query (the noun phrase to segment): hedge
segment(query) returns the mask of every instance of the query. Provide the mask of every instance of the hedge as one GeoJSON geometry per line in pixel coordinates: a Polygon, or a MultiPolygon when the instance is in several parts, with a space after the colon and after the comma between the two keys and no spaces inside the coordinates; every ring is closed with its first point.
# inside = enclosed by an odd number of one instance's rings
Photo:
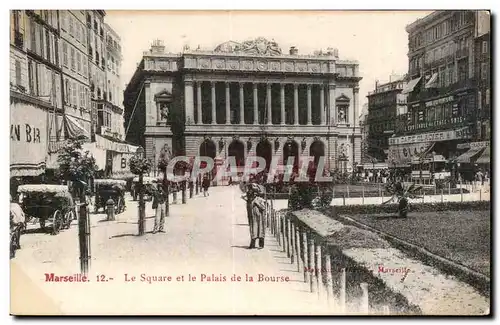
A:
{"type": "MultiPolygon", "coordinates": [[[[425,212],[448,211],[473,210],[491,210],[491,201],[469,201],[467,202],[452,202],[420,203],[412,203],[410,207],[410,212],[425,212]]],[[[371,204],[369,205],[340,205],[327,207],[324,211],[327,215],[344,214],[369,214],[392,213],[396,213],[398,208],[396,204],[371,204]]]]}

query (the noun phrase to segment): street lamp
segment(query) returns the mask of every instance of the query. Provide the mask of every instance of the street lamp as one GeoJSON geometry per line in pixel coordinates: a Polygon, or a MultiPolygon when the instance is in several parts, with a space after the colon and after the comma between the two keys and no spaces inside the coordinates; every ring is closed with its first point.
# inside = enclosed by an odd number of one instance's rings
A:
{"type": "MultiPolygon", "coordinates": [[[[144,235],[145,227],[145,210],[144,193],[143,176],[143,172],[139,172],[139,211],[138,230],[139,236],[140,236],[144,235]]],[[[136,151],[136,155],[139,160],[143,160],[144,158],[144,149],[140,146],[139,146],[136,151]]]]}

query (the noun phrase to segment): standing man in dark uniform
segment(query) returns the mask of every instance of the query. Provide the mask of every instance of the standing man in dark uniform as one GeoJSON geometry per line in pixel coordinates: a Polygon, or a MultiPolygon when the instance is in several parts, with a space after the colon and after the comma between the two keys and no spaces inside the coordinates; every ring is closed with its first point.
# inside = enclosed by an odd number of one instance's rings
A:
{"type": "Polygon", "coordinates": [[[249,223],[249,226],[251,241],[249,246],[250,250],[256,247],[256,241],[260,239],[259,245],[260,249],[264,247],[265,230],[265,219],[267,211],[267,205],[264,199],[260,196],[264,194],[265,190],[263,187],[255,183],[248,183],[246,189],[246,195],[242,197],[246,202],[247,211],[247,215],[249,223]]]}

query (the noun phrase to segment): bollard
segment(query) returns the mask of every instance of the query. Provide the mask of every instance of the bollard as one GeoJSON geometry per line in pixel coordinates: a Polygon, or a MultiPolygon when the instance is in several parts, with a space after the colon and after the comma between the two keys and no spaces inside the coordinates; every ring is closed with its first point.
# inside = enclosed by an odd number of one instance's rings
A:
{"type": "Polygon", "coordinates": [[[443,193],[443,189],[441,189],[441,203],[445,202],[444,201],[443,193]]]}
{"type": "Polygon", "coordinates": [[[283,252],[286,252],[286,240],[285,227],[285,223],[286,215],[283,214],[281,217],[280,222],[280,237],[281,235],[282,248],[283,252]]]}
{"type": "Polygon", "coordinates": [[[364,206],[365,198],[365,193],[364,184],[362,187],[362,203],[364,206]]]}
{"type": "Polygon", "coordinates": [[[193,183],[191,180],[189,183],[189,197],[190,199],[193,198],[193,183]]]}
{"type": "Polygon", "coordinates": [[[462,182],[460,182],[460,190],[461,202],[463,202],[463,193],[462,182]]]}
{"type": "Polygon", "coordinates": [[[115,221],[115,204],[113,200],[111,198],[106,201],[107,222],[108,221],[115,221]]]}
{"type": "Polygon", "coordinates": [[[448,182],[448,194],[451,195],[451,182],[448,182]]]}
{"type": "Polygon", "coordinates": [[[346,203],[345,192],[344,194],[343,192],[343,204],[345,207],[346,203]]]}
{"type": "Polygon", "coordinates": [[[172,203],[173,204],[177,204],[177,189],[178,188],[174,187],[172,195],[173,196],[172,203]]]}
{"type": "Polygon", "coordinates": [[[347,184],[346,189],[347,193],[347,197],[349,197],[349,184],[347,184]]]}
{"type": "Polygon", "coordinates": [[[422,201],[422,203],[425,203],[425,191],[424,193],[423,189],[421,189],[422,201]]]}
{"type": "Polygon", "coordinates": [[[482,188],[480,188],[479,191],[479,196],[481,202],[482,200],[482,188]]]}
{"type": "Polygon", "coordinates": [[[362,313],[365,314],[369,314],[369,308],[368,289],[368,284],[363,282],[363,283],[360,284],[360,286],[362,290],[362,313]]]}
{"type": "Polygon", "coordinates": [[[285,224],[286,238],[286,249],[287,257],[289,258],[291,257],[290,246],[290,239],[291,241],[290,234],[290,218],[286,218],[285,224]]]}

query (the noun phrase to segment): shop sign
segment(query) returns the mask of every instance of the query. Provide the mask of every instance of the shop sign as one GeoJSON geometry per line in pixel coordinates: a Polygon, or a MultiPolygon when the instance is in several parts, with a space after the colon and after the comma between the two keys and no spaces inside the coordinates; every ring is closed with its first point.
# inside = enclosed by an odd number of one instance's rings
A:
{"type": "Polygon", "coordinates": [[[420,143],[390,146],[389,148],[388,161],[393,161],[399,164],[407,164],[411,162],[412,157],[417,156],[420,154],[424,153],[427,148],[431,145],[431,142],[424,142],[420,143]]]}
{"type": "Polygon", "coordinates": [[[431,142],[445,141],[457,139],[466,139],[470,137],[469,129],[466,127],[460,129],[429,133],[425,133],[413,135],[391,138],[389,140],[389,145],[408,144],[413,143],[426,142],[433,141],[431,142]]]}
{"type": "Polygon", "coordinates": [[[10,139],[11,147],[10,154],[11,166],[19,165],[28,166],[38,165],[45,162],[47,153],[47,112],[34,106],[23,103],[14,103],[11,108],[10,139]]]}
{"type": "Polygon", "coordinates": [[[488,141],[484,141],[480,142],[475,142],[458,144],[457,147],[457,149],[470,149],[468,148],[475,149],[473,148],[477,149],[485,147],[489,145],[491,143],[488,141]]]}
{"type": "Polygon", "coordinates": [[[449,96],[447,97],[441,98],[434,100],[426,102],[425,105],[427,107],[431,107],[443,104],[450,102],[451,102],[455,99],[454,98],[453,96],[449,96]]]}

